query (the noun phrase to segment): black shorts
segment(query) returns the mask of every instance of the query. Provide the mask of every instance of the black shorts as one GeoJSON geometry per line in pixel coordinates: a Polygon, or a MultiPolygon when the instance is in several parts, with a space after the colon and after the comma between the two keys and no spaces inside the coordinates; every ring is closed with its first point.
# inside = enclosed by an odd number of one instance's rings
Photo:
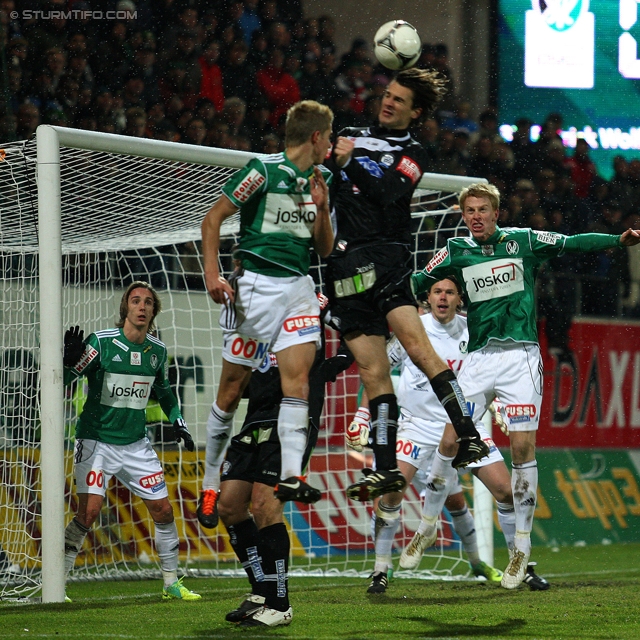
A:
{"type": "Polygon", "coordinates": [[[404,245],[391,244],[369,246],[348,250],[343,254],[335,252],[328,261],[326,272],[327,294],[330,301],[331,314],[343,336],[356,331],[369,335],[378,335],[389,336],[386,315],[394,309],[403,306],[417,306],[411,287],[411,276],[413,272],[413,260],[411,252],[404,245]]]}
{"type": "MultiPolygon", "coordinates": [[[[279,482],[281,466],[281,449],[277,431],[277,420],[255,422],[244,426],[240,433],[232,438],[221,470],[221,482],[228,480],[240,480],[253,483],[257,482],[274,487],[279,482]]],[[[303,457],[302,468],[306,467],[316,444],[318,436],[318,430],[310,426],[309,437],[303,457]]]]}

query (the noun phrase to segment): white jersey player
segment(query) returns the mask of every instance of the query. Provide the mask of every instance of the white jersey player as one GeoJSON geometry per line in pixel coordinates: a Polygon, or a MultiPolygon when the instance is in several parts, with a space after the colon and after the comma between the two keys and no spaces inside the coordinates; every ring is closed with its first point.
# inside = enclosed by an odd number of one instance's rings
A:
{"type": "MultiPolygon", "coordinates": [[[[480,561],[475,538],[473,520],[466,506],[456,472],[449,459],[445,460],[438,454],[438,447],[448,419],[427,378],[411,361],[398,341],[392,339],[387,347],[391,365],[402,367],[397,397],[401,408],[396,446],[397,464],[409,484],[419,470],[428,474],[421,524],[413,539],[403,553],[400,562],[400,568],[416,568],[419,564],[424,550],[435,543],[437,536],[437,519],[449,495],[449,509],[454,513],[454,524],[465,546],[474,574],[483,575],[493,582],[500,582],[501,573],[480,561]]],[[[444,279],[434,284],[429,291],[427,299],[430,312],[420,317],[435,350],[454,372],[460,370],[467,351],[468,335],[466,318],[456,313],[461,306],[461,288],[454,279],[444,279]]],[[[515,522],[510,477],[501,454],[486,431],[479,427],[480,434],[491,450],[489,457],[468,466],[492,492],[498,504],[499,519],[508,545],[512,545],[515,532],[515,522]]],[[[376,561],[369,592],[380,593],[387,589],[387,570],[390,566],[393,541],[398,525],[403,491],[384,495],[377,506],[375,527],[376,561]]],[[[354,432],[351,445],[360,443],[354,432]]]]}

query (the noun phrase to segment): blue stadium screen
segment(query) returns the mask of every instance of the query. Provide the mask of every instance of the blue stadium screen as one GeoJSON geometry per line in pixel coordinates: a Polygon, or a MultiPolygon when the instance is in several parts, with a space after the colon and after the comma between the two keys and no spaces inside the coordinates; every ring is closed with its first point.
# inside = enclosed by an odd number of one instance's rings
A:
{"type": "MultiPolygon", "coordinates": [[[[613,172],[612,161],[615,156],[640,157],[640,53],[637,46],[640,39],[640,6],[637,0],[499,0],[498,44],[499,48],[499,73],[498,104],[502,135],[509,141],[516,120],[524,115],[540,126],[549,113],[558,112],[563,116],[562,138],[566,147],[573,148],[578,137],[585,137],[591,148],[591,156],[603,177],[610,178],[613,172]]],[[[531,135],[535,138],[538,130],[534,127],[531,135]]]]}

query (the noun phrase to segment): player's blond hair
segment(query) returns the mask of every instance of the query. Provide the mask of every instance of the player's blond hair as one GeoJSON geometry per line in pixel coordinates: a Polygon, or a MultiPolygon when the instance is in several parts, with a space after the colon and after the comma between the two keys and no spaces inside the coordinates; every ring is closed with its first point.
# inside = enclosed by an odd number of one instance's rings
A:
{"type": "Polygon", "coordinates": [[[288,109],[285,128],[285,147],[292,147],[299,146],[309,141],[313,133],[317,131],[324,133],[332,128],[333,118],[333,112],[329,107],[312,100],[305,100],[296,103],[288,109]]]}
{"type": "Polygon", "coordinates": [[[115,327],[123,328],[128,312],[128,304],[130,295],[133,290],[137,288],[143,288],[149,291],[153,299],[153,315],[147,332],[151,332],[155,330],[154,320],[161,311],[161,301],[155,289],[148,283],[144,281],[134,281],[128,286],[121,299],[119,311],[120,317],[115,327]]]}
{"type": "Polygon", "coordinates": [[[459,196],[459,202],[461,210],[464,211],[465,202],[468,197],[487,198],[489,201],[493,209],[497,211],[500,207],[500,192],[494,185],[485,183],[474,183],[463,189],[459,196]]]}

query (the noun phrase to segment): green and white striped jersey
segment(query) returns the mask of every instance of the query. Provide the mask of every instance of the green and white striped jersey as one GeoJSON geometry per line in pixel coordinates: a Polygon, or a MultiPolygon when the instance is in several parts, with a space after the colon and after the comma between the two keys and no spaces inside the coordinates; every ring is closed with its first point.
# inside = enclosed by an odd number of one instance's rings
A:
{"type": "Polygon", "coordinates": [[[415,295],[425,292],[436,281],[453,274],[464,288],[468,307],[469,351],[479,350],[490,341],[511,341],[537,343],[535,295],[535,279],[542,262],[565,253],[597,251],[620,246],[619,236],[593,233],[570,236],[527,228],[499,228],[486,242],[480,243],[470,236],[450,238],[446,246],[437,253],[423,270],[411,276],[415,295]]]}
{"type": "MultiPolygon", "coordinates": [[[[313,166],[303,173],[287,158],[285,152],[264,157],[252,159],[245,167],[234,174],[222,188],[223,193],[240,209],[240,241],[237,253],[246,269],[260,274],[279,277],[290,277],[294,275],[307,275],[309,270],[313,228],[317,209],[311,198],[309,179],[313,174],[313,166]]],[[[325,166],[318,165],[328,185],[333,175],[325,166]]]]}
{"type": "Polygon", "coordinates": [[[121,445],[130,444],[146,437],[146,420],[145,411],[152,388],[171,423],[181,417],[180,409],[167,379],[167,353],[165,345],[158,339],[148,334],[142,344],[132,343],[126,338],[122,329],[114,328],[93,333],[87,338],[83,356],[74,368],[65,368],[65,384],[86,375],[88,383],[87,398],[76,425],[76,437],[96,440],[107,443],[121,445]]]}

